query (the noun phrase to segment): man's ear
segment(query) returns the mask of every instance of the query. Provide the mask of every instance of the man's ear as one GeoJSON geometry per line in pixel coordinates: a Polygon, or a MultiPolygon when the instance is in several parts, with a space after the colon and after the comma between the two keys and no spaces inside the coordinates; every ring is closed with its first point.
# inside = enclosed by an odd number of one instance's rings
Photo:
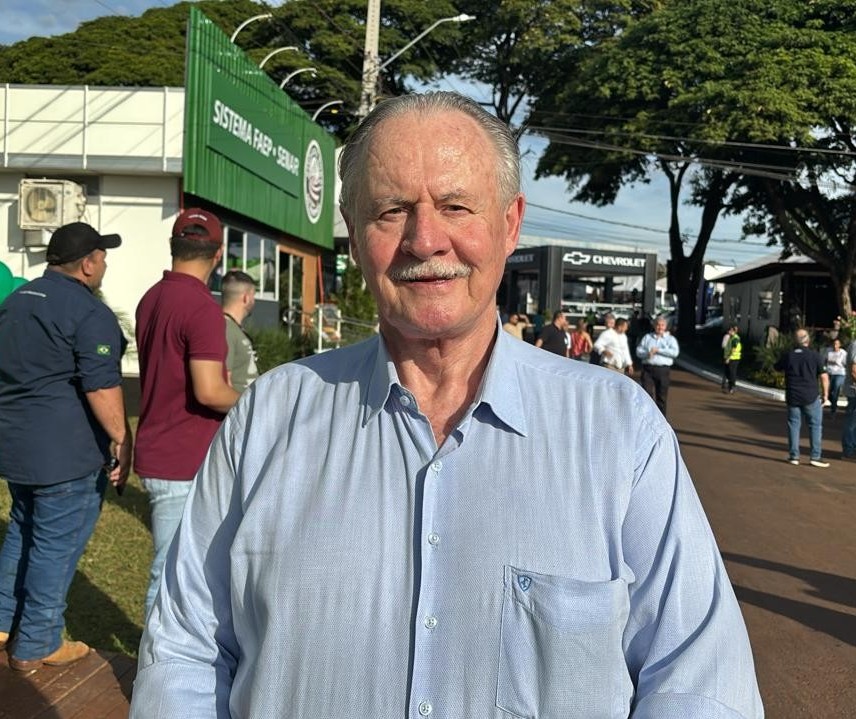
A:
{"type": "Polygon", "coordinates": [[[342,215],[345,222],[348,234],[350,255],[352,260],[357,267],[360,267],[360,260],[358,248],[358,242],[356,237],[355,226],[351,218],[342,210],[342,215]]]}

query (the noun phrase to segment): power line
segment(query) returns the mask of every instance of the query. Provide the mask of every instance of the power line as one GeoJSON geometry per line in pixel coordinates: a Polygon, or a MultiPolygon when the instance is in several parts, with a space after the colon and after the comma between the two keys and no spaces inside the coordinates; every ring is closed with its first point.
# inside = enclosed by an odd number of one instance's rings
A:
{"type": "Polygon", "coordinates": [[[571,128],[529,125],[527,129],[531,132],[545,133],[549,136],[553,133],[572,133],[592,135],[605,135],[634,138],[639,138],[692,144],[768,150],[788,152],[799,152],[823,155],[838,155],[856,160],[856,154],[849,150],[839,150],[801,146],[733,141],[725,140],[721,141],[679,136],[626,132],[607,130],[594,130],[579,128],[571,128]]]}

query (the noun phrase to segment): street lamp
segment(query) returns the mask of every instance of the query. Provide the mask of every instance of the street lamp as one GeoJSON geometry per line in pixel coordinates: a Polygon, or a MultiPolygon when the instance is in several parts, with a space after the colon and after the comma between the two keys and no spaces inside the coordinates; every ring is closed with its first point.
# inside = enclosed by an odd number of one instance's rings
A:
{"type": "Polygon", "coordinates": [[[326,103],[319,107],[315,112],[312,117],[313,123],[317,119],[321,112],[328,108],[332,106],[340,105],[344,104],[342,100],[335,100],[326,103]]]}
{"type": "Polygon", "coordinates": [[[287,75],[282,81],[279,86],[281,89],[294,77],[299,74],[306,72],[310,72],[314,77],[317,73],[316,68],[312,67],[307,67],[296,70],[287,75]]]}
{"type": "Polygon", "coordinates": [[[385,69],[388,65],[413,46],[442,23],[449,22],[461,23],[476,20],[475,16],[464,14],[440,19],[435,22],[418,35],[403,47],[396,52],[379,65],[378,71],[385,69]]]}
{"type": "Polygon", "coordinates": [[[269,60],[276,55],[282,52],[289,51],[298,51],[298,48],[295,46],[287,46],[278,48],[267,54],[259,64],[260,70],[267,62],[269,60]]]}
{"type": "Polygon", "coordinates": [[[272,13],[266,13],[251,17],[239,25],[233,33],[230,38],[230,42],[234,43],[235,39],[240,31],[252,22],[263,19],[268,19],[272,18],[272,13]]]}
{"type": "Polygon", "coordinates": [[[374,107],[376,103],[377,82],[380,71],[384,69],[392,62],[441,24],[447,22],[461,23],[476,19],[475,16],[464,14],[439,19],[432,24],[403,47],[380,64],[377,55],[377,47],[379,23],[379,0],[370,0],[367,16],[366,39],[363,73],[361,100],[358,115],[359,119],[364,118],[374,107]]]}

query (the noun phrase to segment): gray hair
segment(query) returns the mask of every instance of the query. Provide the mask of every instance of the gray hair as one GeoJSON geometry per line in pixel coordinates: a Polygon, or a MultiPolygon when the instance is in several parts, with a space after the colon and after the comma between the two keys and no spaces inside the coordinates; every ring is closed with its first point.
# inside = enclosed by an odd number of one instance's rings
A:
{"type": "Polygon", "coordinates": [[[357,191],[363,179],[365,153],[375,136],[377,129],[384,121],[411,113],[420,115],[443,112],[459,112],[472,118],[486,134],[496,150],[497,156],[497,181],[500,199],[504,203],[510,202],[520,190],[520,157],[517,142],[509,127],[496,117],[487,112],[473,100],[454,92],[438,91],[421,94],[404,95],[388,99],[379,104],[358,127],[342,151],[339,162],[339,172],[342,184],[340,199],[340,207],[344,214],[353,216],[357,191]]]}

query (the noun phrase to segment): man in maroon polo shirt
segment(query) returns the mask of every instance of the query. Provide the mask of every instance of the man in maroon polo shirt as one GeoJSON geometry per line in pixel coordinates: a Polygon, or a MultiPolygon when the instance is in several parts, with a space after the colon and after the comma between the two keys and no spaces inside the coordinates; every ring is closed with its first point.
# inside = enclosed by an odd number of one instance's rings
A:
{"type": "Polygon", "coordinates": [[[207,286],[211,273],[220,264],[223,250],[223,230],[218,218],[206,210],[192,208],[183,211],[174,224],[170,244],[173,266],[141,299],[136,312],[136,337],[140,363],[141,403],[135,458],[135,469],[150,497],[154,554],[146,600],[146,615],[154,602],[166,553],[180,520],[186,495],[211,441],[226,413],[240,396],[227,382],[225,366],[227,348],[223,315],[207,286]]]}

